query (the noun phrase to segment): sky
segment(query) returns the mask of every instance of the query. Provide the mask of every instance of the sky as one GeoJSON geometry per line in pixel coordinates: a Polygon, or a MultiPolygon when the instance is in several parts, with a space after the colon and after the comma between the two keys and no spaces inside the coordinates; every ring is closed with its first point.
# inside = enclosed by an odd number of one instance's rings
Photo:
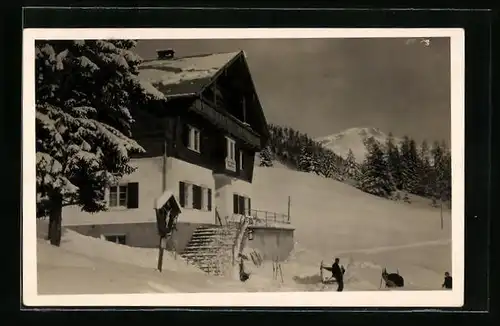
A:
{"type": "Polygon", "coordinates": [[[134,50],[144,59],[156,58],[156,49],[173,48],[176,56],[244,50],[264,112],[268,122],[291,127],[314,137],[319,137],[337,133],[349,128],[360,127],[375,127],[386,133],[392,132],[396,136],[408,135],[418,141],[450,140],[451,117],[450,98],[450,54],[448,38],[432,38],[428,44],[419,39],[383,38],[351,39],[250,39],[216,40],[140,40],[134,50]]]}

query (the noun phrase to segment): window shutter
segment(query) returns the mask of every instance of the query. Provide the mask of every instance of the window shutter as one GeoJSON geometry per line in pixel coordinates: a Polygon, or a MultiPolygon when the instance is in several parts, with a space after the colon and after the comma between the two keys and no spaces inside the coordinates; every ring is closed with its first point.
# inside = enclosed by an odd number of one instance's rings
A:
{"type": "Polygon", "coordinates": [[[185,183],[181,181],[180,183],[179,181],[179,202],[181,207],[185,207],[185,183]]]}
{"type": "Polygon", "coordinates": [[[240,214],[244,215],[245,213],[245,197],[241,196],[239,196],[239,214],[240,214]]]}
{"type": "Polygon", "coordinates": [[[196,209],[201,209],[202,207],[202,189],[201,187],[197,185],[193,185],[193,208],[196,209]]]}
{"type": "Polygon", "coordinates": [[[132,183],[128,183],[127,188],[127,208],[133,209],[139,207],[139,189],[137,181],[132,183]]]}
{"type": "Polygon", "coordinates": [[[233,212],[234,214],[238,214],[239,213],[238,206],[239,202],[238,201],[238,196],[237,194],[233,194],[233,212]]]}
{"type": "Polygon", "coordinates": [[[249,215],[251,215],[251,198],[248,198],[248,205],[247,210],[249,215]]]}
{"type": "Polygon", "coordinates": [[[207,190],[208,194],[207,195],[208,199],[207,206],[208,211],[211,211],[212,207],[212,193],[211,188],[208,188],[207,190]]]}

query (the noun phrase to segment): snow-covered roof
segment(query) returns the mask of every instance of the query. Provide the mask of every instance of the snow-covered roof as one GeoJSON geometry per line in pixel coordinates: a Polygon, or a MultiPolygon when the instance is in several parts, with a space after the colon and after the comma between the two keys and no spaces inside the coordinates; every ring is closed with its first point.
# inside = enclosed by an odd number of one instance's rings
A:
{"type": "Polygon", "coordinates": [[[195,94],[208,84],[217,73],[237,56],[242,52],[231,52],[229,53],[217,53],[173,58],[169,59],[157,59],[143,62],[139,68],[139,77],[142,82],[153,85],[156,89],[167,97],[195,94]]]}
{"type": "Polygon", "coordinates": [[[154,207],[155,209],[159,209],[163,207],[166,203],[168,201],[172,199],[173,199],[174,202],[176,206],[176,208],[179,212],[179,214],[182,213],[182,210],[180,205],[174,195],[172,191],[167,190],[163,192],[163,193],[160,197],[156,198],[154,207]]]}

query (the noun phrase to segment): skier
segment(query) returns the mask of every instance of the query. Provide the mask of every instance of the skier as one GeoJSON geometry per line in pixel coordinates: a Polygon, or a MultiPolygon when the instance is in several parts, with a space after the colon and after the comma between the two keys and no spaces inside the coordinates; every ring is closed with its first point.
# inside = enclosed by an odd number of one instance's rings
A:
{"type": "Polygon", "coordinates": [[[343,276],[345,272],[345,271],[344,267],[339,265],[339,258],[335,258],[335,262],[333,263],[331,268],[329,267],[325,267],[321,266],[322,269],[328,270],[332,272],[332,277],[337,281],[338,285],[337,291],[339,292],[343,291],[344,284],[343,280],[343,276]]]}
{"type": "Polygon", "coordinates": [[[445,272],[444,284],[443,282],[442,287],[442,288],[451,289],[452,289],[452,278],[449,273],[450,272],[445,272]]]}

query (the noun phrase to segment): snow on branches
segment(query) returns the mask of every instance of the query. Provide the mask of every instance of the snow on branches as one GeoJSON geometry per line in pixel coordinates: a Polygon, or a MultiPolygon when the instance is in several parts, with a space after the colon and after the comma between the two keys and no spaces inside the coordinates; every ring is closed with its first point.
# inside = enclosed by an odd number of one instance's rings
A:
{"type": "Polygon", "coordinates": [[[134,169],[130,164],[129,154],[144,151],[131,137],[131,126],[134,122],[133,115],[135,110],[145,109],[154,101],[164,100],[152,86],[140,82],[137,77],[141,58],[131,50],[136,45],[134,40],[82,40],[74,41],[64,40],[36,42],[36,91],[37,215],[42,216],[52,215],[51,211],[59,211],[62,205],[74,204],[80,206],[84,211],[95,212],[105,209],[104,192],[106,186],[115,182],[124,175],[132,173],[134,169]]]}

